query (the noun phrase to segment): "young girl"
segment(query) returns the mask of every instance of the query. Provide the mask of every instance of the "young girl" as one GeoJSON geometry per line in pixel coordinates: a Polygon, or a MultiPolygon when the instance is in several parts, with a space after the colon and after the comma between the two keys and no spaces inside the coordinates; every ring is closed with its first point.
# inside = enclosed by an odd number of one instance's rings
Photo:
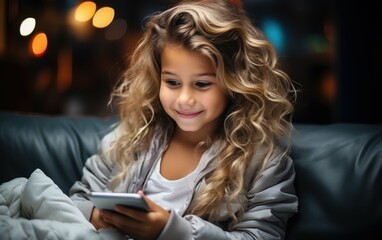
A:
{"type": "Polygon", "coordinates": [[[113,96],[119,99],[120,113],[120,124],[102,140],[100,153],[88,159],[85,165],[83,179],[74,184],[71,190],[71,197],[85,215],[97,229],[113,227],[134,239],[284,239],[287,220],[297,211],[297,198],[294,191],[294,172],[293,163],[289,156],[288,138],[291,128],[290,119],[294,89],[287,75],[278,68],[274,49],[259,30],[253,26],[243,10],[227,1],[185,1],[166,11],[153,15],[149,20],[142,39],[130,61],[130,65],[113,96]],[[144,212],[120,206],[116,207],[114,212],[94,208],[93,203],[87,199],[87,194],[92,191],[137,192],[143,196],[152,211],[144,212]]]}

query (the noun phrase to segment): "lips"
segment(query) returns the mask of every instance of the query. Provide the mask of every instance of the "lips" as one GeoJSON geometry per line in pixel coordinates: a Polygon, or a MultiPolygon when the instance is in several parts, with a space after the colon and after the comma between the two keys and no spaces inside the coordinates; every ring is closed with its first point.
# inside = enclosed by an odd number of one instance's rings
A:
{"type": "Polygon", "coordinates": [[[179,116],[183,118],[192,118],[197,116],[203,111],[195,112],[184,112],[176,111],[179,116]]]}

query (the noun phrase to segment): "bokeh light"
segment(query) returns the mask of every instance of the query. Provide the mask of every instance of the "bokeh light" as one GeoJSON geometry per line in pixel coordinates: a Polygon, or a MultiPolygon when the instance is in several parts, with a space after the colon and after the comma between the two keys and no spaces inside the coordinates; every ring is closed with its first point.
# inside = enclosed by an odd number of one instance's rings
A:
{"type": "Polygon", "coordinates": [[[20,26],[20,35],[23,36],[27,36],[31,34],[35,28],[36,24],[36,20],[34,18],[30,17],[22,21],[21,25],[20,26]]]}
{"type": "Polygon", "coordinates": [[[104,7],[102,8],[101,8],[94,14],[92,24],[93,22],[93,26],[99,28],[104,28],[106,27],[113,21],[114,17],[114,9],[110,7],[104,7]]]}
{"type": "Polygon", "coordinates": [[[77,6],[75,13],[75,20],[79,21],[80,22],[84,22],[88,21],[94,16],[96,9],[96,5],[94,2],[90,1],[86,1],[77,6]]]}
{"type": "Polygon", "coordinates": [[[32,38],[31,43],[31,48],[32,54],[38,57],[42,56],[46,52],[48,44],[48,39],[46,34],[41,32],[42,33],[38,33],[32,38]]]}
{"type": "Polygon", "coordinates": [[[78,39],[85,40],[89,40],[91,37],[93,33],[94,29],[88,22],[82,22],[78,21],[75,19],[75,15],[77,10],[77,8],[73,8],[68,12],[67,17],[68,32],[74,37],[78,39]]]}
{"type": "Polygon", "coordinates": [[[263,23],[263,30],[269,41],[273,44],[276,49],[277,53],[279,54],[283,53],[285,44],[285,37],[283,29],[279,21],[272,19],[268,18],[270,19],[265,19],[263,23]]]}

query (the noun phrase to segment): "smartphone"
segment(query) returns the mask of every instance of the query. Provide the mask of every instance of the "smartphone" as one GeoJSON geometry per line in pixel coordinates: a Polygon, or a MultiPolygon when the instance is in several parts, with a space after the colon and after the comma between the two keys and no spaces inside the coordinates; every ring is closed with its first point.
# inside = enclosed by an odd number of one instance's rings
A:
{"type": "Polygon", "coordinates": [[[96,208],[101,209],[114,210],[114,209],[117,204],[127,206],[125,207],[133,208],[144,211],[150,211],[149,207],[143,197],[137,193],[122,193],[102,192],[91,192],[89,195],[89,199],[93,202],[96,208]]]}

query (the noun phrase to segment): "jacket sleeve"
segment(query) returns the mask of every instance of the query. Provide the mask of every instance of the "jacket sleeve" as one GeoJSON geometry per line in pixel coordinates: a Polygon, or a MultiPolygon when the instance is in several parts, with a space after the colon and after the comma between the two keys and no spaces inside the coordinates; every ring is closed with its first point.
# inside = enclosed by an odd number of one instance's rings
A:
{"type": "Polygon", "coordinates": [[[232,231],[225,231],[217,226],[194,215],[188,215],[183,218],[171,212],[170,219],[158,239],[229,239],[264,239],[268,240],[279,239],[284,239],[287,221],[297,210],[298,200],[295,194],[294,183],[295,172],[292,159],[287,156],[280,154],[274,158],[269,163],[258,179],[253,182],[247,194],[248,201],[248,205],[243,215],[240,220],[234,227],[232,231]]]}
{"type": "Polygon", "coordinates": [[[107,188],[107,184],[110,179],[111,174],[114,167],[114,162],[112,161],[110,156],[105,157],[102,155],[109,146],[115,137],[116,131],[115,130],[108,134],[102,139],[98,150],[99,154],[95,154],[87,159],[83,168],[83,175],[81,181],[76,181],[71,188],[69,193],[70,197],[80,210],[87,219],[90,220],[90,216],[94,205],[88,198],[87,195],[92,191],[103,191],[107,188]]]}

